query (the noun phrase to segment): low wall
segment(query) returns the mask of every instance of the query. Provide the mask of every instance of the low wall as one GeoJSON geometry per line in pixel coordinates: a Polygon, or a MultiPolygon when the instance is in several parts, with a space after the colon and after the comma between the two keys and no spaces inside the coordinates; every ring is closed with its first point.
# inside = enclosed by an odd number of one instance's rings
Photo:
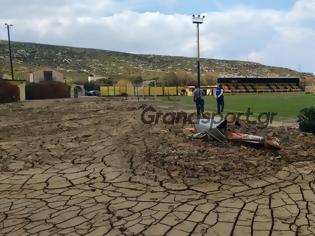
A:
{"type": "Polygon", "coordinates": [[[35,83],[30,83],[26,85],[26,98],[29,99],[48,99],[65,98],[69,98],[70,96],[70,86],[64,83],[53,81],[41,81],[43,82],[35,83]]]}
{"type": "Polygon", "coordinates": [[[5,80],[8,82],[13,85],[16,85],[19,89],[19,95],[20,101],[25,101],[26,99],[26,94],[25,90],[26,82],[23,80],[5,80]]]}
{"type": "Polygon", "coordinates": [[[101,86],[100,89],[101,96],[105,96],[103,97],[110,96],[176,96],[183,95],[181,91],[185,91],[185,95],[189,95],[189,89],[182,87],[148,87],[118,86],[101,86]]]}
{"type": "Polygon", "coordinates": [[[6,81],[7,80],[0,79],[0,103],[7,103],[18,102],[19,100],[20,95],[19,87],[6,81]]]}

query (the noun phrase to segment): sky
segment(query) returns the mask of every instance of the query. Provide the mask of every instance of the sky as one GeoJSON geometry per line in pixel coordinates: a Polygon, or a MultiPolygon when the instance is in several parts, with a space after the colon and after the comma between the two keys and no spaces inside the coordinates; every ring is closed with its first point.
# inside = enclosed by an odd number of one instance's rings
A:
{"type": "MultiPolygon", "coordinates": [[[[196,25],[192,24],[192,14],[200,14],[205,16],[204,22],[200,27],[201,56],[205,58],[211,58],[237,60],[248,60],[269,65],[286,67],[300,71],[315,73],[315,11],[315,0],[52,0],[0,0],[0,26],[9,23],[14,25],[11,32],[13,41],[21,41],[102,49],[134,53],[168,55],[196,57],[196,25]]],[[[6,31],[4,27],[0,31],[0,39],[7,39],[6,31]]]]}

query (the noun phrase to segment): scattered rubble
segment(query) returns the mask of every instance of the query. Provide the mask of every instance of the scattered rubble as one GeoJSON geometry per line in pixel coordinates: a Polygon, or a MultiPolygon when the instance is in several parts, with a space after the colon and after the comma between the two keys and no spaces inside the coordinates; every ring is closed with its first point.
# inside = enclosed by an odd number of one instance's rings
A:
{"type": "MultiPolygon", "coordinates": [[[[258,178],[275,173],[291,163],[302,161],[315,161],[315,136],[310,134],[302,133],[296,129],[285,127],[268,127],[263,129],[253,124],[241,123],[240,132],[249,133],[265,137],[264,142],[272,140],[273,149],[267,149],[262,146],[252,146],[242,145],[238,143],[211,141],[195,140],[190,138],[195,130],[190,125],[175,127],[168,127],[170,133],[164,134],[150,134],[150,129],[145,131],[146,142],[149,150],[146,156],[146,160],[151,166],[149,171],[159,174],[163,173],[168,174],[176,173],[176,177],[188,179],[192,178],[217,180],[230,178],[235,179],[258,178]],[[280,147],[279,143],[281,143],[281,151],[280,147]]],[[[159,128],[165,130],[167,126],[159,128]]],[[[158,128],[154,127],[155,131],[158,128]]]]}
{"type": "MultiPolygon", "coordinates": [[[[279,139],[272,137],[272,135],[267,135],[267,137],[263,137],[251,134],[244,133],[237,130],[235,123],[231,124],[226,120],[222,120],[221,122],[216,123],[211,119],[200,119],[195,121],[194,125],[195,129],[195,133],[192,136],[192,138],[205,138],[215,140],[221,142],[227,141],[260,146],[263,146],[267,148],[272,149],[280,150],[281,148],[279,143],[279,139]]],[[[237,127],[241,127],[240,121],[237,122],[237,127]]]]}

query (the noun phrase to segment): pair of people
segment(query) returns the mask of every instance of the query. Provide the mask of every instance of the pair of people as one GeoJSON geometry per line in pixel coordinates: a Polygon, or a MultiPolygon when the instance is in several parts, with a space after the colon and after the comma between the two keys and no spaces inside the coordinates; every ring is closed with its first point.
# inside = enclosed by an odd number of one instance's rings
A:
{"type": "MultiPolygon", "coordinates": [[[[195,104],[196,102],[197,115],[199,116],[204,113],[204,98],[202,98],[206,95],[204,91],[205,90],[199,89],[201,88],[196,88],[193,94],[195,104]]],[[[217,110],[218,114],[222,113],[224,110],[224,90],[222,85],[221,84],[215,89],[214,93],[217,103],[217,110]]]]}

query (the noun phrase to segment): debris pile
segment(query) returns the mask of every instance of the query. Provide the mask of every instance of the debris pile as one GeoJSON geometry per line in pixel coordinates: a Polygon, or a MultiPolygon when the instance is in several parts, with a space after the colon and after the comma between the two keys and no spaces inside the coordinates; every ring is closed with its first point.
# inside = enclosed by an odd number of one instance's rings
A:
{"type": "Polygon", "coordinates": [[[243,133],[235,128],[241,126],[239,121],[237,123],[229,124],[226,119],[216,123],[213,119],[201,119],[195,121],[194,128],[195,126],[196,133],[191,136],[194,138],[205,138],[209,139],[211,138],[220,142],[228,141],[241,143],[246,144],[250,144],[258,146],[263,146],[270,149],[275,149],[279,150],[281,149],[278,138],[268,137],[264,137],[251,134],[243,133]]]}
{"type": "MultiPolygon", "coordinates": [[[[168,132],[164,132],[152,134],[145,134],[148,151],[145,156],[147,171],[159,178],[163,173],[168,175],[175,179],[184,179],[188,180],[194,178],[217,181],[218,180],[233,178],[234,179],[259,178],[266,175],[273,174],[294,162],[315,161],[315,136],[307,133],[302,133],[295,128],[281,127],[275,128],[269,127],[262,129],[252,124],[242,123],[238,132],[251,133],[256,135],[245,137],[248,142],[248,137],[252,138],[258,136],[265,137],[259,143],[263,142],[264,145],[249,145],[245,142],[233,142],[225,141],[221,142],[215,141],[209,142],[202,139],[192,139],[191,136],[197,136],[202,137],[201,133],[192,135],[195,129],[191,127],[171,126],[173,127],[158,127],[162,130],[168,130],[168,132]],[[267,141],[272,143],[271,149],[264,146],[267,141]],[[281,142],[281,150],[279,144],[281,142]]],[[[153,130],[159,130],[155,126],[153,130]]],[[[229,140],[234,137],[228,136],[229,140]]],[[[145,133],[151,131],[147,130],[145,133]]]]}

